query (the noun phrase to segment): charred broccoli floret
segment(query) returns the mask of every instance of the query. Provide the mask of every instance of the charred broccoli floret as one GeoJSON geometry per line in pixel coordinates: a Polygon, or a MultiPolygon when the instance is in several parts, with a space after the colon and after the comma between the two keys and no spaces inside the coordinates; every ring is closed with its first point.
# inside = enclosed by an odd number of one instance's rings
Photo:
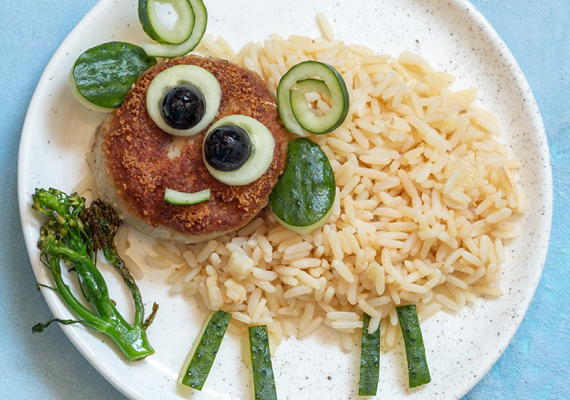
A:
{"type": "Polygon", "coordinates": [[[136,283],[118,253],[114,244],[114,238],[122,222],[113,209],[101,201],[95,201],[87,208],[85,204],[85,199],[76,194],[68,195],[56,189],[36,189],[33,199],[33,209],[49,216],[48,221],[41,226],[38,244],[41,254],[41,261],[51,272],[55,286],[49,288],[57,292],[79,320],[69,320],[53,319],[44,324],[38,324],[33,327],[33,332],[41,332],[54,321],[65,324],[79,323],[105,334],[112,338],[129,360],[140,360],[154,353],[146,334],[146,330],[153,320],[158,308],[156,302],[150,315],[144,321],[144,306],[136,283]],[[132,325],[127,322],[118,311],[109,296],[107,285],[97,266],[97,255],[101,250],[105,257],[115,268],[131,291],[135,307],[134,321],[132,325]],[[92,311],[79,302],[62,277],[62,261],[72,266],[77,275],[83,296],[92,307],[92,311]]]}

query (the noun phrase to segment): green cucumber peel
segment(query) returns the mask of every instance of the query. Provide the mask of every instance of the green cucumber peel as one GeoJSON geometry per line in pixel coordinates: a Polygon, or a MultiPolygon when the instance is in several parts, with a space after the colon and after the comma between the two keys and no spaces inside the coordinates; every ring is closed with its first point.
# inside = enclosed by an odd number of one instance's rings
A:
{"type": "Polygon", "coordinates": [[[255,400],[277,400],[276,388],[274,374],[272,367],[267,327],[265,326],[254,326],[249,328],[249,335],[251,362],[252,363],[255,400]]]}
{"type": "Polygon", "coordinates": [[[363,323],[361,345],[360,377],[359,384],[359,390],[358,394],[361,396],[374,396],[377,394],[377,390],[379,378],[380,360],[380,330],[378,329],[372,334],[368,333],[369,324],[371,319],[369,315],[365,313],[363,315],[363,323]]]}
{"type": "Polygon", "coordinates": [[[202,0],[188,0],[194,16],[194,24],[190,35],[187,40],[179,44],[143,44],[141,45],[148,55],[151,55],[156,57],[171,58],[183,56],[192,51],[201,41],[207,27],[208,14],[205,6],[202,0]]]}
{"type": "Polygon", "coordinates": [[[180,380],[181,385],[192,387],[197,390],[202,390],[214,362],[228,326],[231,319],[231,314],[220,310],[213,313],[207,324],[203,328],[203,332],[197,338],[193,348],[189,354],[192,356],[186,368],[183,368],[183,373],[180,380]]]}
{"type": "Polygon", "coordinates": [[[409,386],[411,388],[417,387],[429,383],[431,378],[427,362],[422,334],[417,313],[417,309],[415,304],[396,307],[400,326],[404,340],[405,347],[408,366],[409,386]]]}
{"type": "Polygon", "coordinates": [[[146,34],[152,39],[160,43],[175,44],[179,44],[185,42],[190,36],[193,30],[194,24],[194,14],[190,3],[186,0],[139,0],[138,5],[138,14],[141,25],[146,34]],[[156,11],[156,3],[167,3],[171,5],[177,17],[174,27],[171,29],[166,28],[162,23],[159,18],[156,11]]]}
{"type": "Polygon", "coordinates": [[[326,223],[334,202],[336,193],[336,185],[333,171],[327,157],[318,144],[306,138],[297,138],[289,143],[286,167],[277,184],[269,197],[269,203],[272,211],[280,222],[289,228],[299,232],[308,233],[308,231],[316,229],[326,223]]]}
{"type": "Polygon", "coordinates": [[[143,72],[157,63],[156,59],[147,55],[143,49],[133,44],[122,42],[108,42],[89,49],[79,56],[72,69],[70,76],[70,83],[73,92],[81,103],[97,111],[108,111],[120,106],[123,102],[132,85],[143,72]]]}

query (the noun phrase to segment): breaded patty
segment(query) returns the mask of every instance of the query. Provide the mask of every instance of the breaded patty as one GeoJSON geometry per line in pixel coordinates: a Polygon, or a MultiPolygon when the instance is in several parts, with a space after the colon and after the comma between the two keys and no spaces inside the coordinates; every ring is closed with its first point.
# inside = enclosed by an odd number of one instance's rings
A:
{"type": "Polygon", "coordinates": [[[128,94],[122,106],[115,110],[97,131],[93,145],[95,182],[101,198],[115,207],[125,220],[136,228],[154,237],[190,243],[205,241],[241,228],[254,218],[267,203],[270,194],[285,166],[287,147],[287,134],[280,123],[274,97],[264,82],[257,74],[224,60],[191,55],[171,60],[151,68],[142,75],[128,94]],[[255,118],[266,126],[273,134],[275,145],[272,163],[264,175],[253,183],[243,186],[229,186],[220,182],[210,175],[204,164],[202,156],[202,143],[206,130],[193,137],[175,137],[161,130],[148,115],[146,104],[146,94],[149,84],[156,75],[168,68],[180,64],[196,65],[209,71],[219,80],[222,92],[220,107],[213,123],[224,117],[239,114],[255,118]],[[163,199],[166,187],[189,193],[211,189],[211,199],[207,202],[188,206],[167,204],[163,199]]]}

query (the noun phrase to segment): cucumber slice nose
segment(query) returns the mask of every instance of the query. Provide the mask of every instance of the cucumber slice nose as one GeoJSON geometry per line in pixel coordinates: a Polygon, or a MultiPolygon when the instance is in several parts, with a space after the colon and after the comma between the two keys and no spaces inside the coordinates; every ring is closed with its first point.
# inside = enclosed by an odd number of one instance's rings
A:
{"type": "Polygon", "coordinates": [[[301,234],[307,233],[320,227],[326,223],[331,212],[335,197],[336,185],[333,170],[325,154],[317,143],[305,138],[297,138],[289,143],[287,163],[285,169],[269,199],[270,206],[277,219],[285,226],[301,234]]]}

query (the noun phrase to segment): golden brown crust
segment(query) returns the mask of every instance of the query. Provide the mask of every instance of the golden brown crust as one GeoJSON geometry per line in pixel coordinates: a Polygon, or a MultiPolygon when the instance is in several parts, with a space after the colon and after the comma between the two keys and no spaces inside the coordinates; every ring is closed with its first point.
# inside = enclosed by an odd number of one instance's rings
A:
{"type": "Polygon", "coordinates": [[[99,162],[99,168],[104,167],[116,191],[115,195],[133,216],[142,220],[153,228],[163,226],[192,240],[191,236],[210,237],[240,228],[249,222],[267,203],[268,197],[285,165],[287,135],[280,123],[272,94],[258,75],[224,60],[191,55],[171,60],[151,68],[142,75],[127,96],[123,104],[99,130],[103,136],[99,143],[105,162],[99,162]],[[208,173],[202,159],[202,141],[206,130],[191,138],[174,137],[161,130],[148,115],[146,107],[146,91],[153,78],[165,69],[180,64],[190,64],[199,66],[211,72],[220,82],[222,95],[219,111],[214,121],[230,115],[241,114],[257,119],[271,131],[275,140],[274,159],[268,170],[260,179],[246,186],[228,186],[218,181],[208,173]],[[197,205],[187,206],[168,205],[164,200],[164,192],[166,187],[188,193],[211,189],[211,200],[197,205]],[[172,158],[172,153],[180,155],[172,158]]]}

